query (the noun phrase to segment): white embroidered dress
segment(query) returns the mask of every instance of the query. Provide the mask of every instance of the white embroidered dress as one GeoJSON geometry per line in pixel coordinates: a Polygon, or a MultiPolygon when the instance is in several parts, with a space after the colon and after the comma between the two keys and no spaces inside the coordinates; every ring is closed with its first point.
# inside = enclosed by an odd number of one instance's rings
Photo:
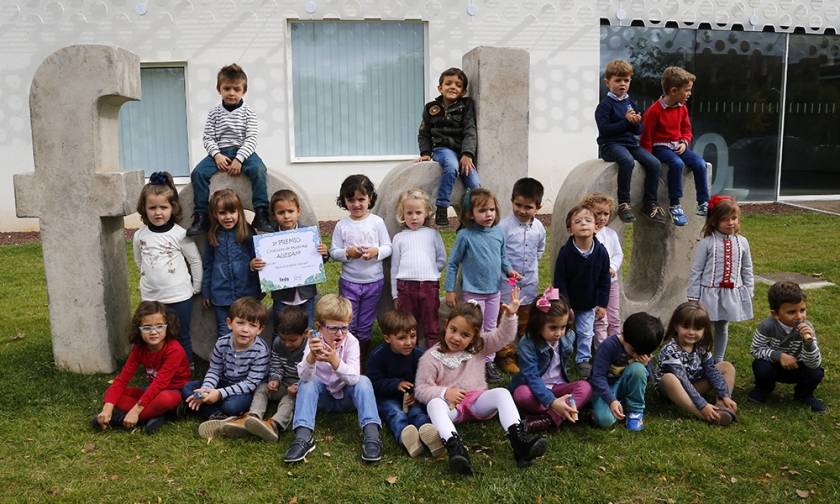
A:
{"type": "Polygon", "coordinates": [[[697,245],[691,270],[687,298],[693,300],[698,300],[708,313],[711,321],[741,321],[753,319],[752,299],[754,291],[754,281],[752,261],[748,242],[745,237],[738,235],[726,235],[715,230],[711,235],[704,237],[697,245]]]}

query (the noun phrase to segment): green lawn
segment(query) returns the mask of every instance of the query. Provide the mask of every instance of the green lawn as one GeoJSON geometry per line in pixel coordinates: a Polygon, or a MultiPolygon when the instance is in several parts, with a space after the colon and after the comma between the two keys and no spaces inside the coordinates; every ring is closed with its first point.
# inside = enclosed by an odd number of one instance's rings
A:
{"type": "MultiPolygon", "coordinates": [[[[362,501],[373,502],[645,502],[840,502],[840,473],[837,450],[840,440],[840,411],[838,375],[840,356],[840,287],[809,291],[809,315],[816,325],[827,377],[817,393],[830,406],[828,414],[816,416],[790,401],[792,388],[781,384],[774,399],[760,407],[745,402],[752,380],[748,350],[753,322],[733,325],[728,356],[739,372],[734,398],[740,403],[740,422],[728,428],[714,427],[684,416],[651,395],[644,433],[630,434],[621,427],[607,432],[581,424],[549,436],[549,453],[526,471],[516,469],[507,443],[496,421],[462,426],[459,430],[469,446],[478,475],[467,480],[449,475],[446,460],[408,459],[386,433],[384,461],[366,466],[359,458],[359,436],[354,414],[320,416],[316,434],[318,446],[305,464],[286,466],[280,461],[290,436],[284,435],[277,446],[246,440],[202,440],[196,435],[197,419],[168,424],[152,438],[137,432],[94,433],[88,426],[89,418],[100,409],[101,396],[112,375],[81,376],[53,369],[46,294],[40,245],[0,246],[0,381],[3,387],[0,403],[0,501],[157,502],[225,501],[284,502],[362,501]],[[809,492],[804,500],[795,491],[809,492]]],[[[746,216],[742,229],[750,241],[757,272],[786,271],[822,274],[824,278],[840,284],[840,262],[835,255],[840,245],[840,218],[803,213],[774,216],[746,216]]],[[[758,318],[766,313],[766,286],[758,285],[755,303],[758,318]]],[[[335,292],[336,263],[328,266],[332,281],[322,291],[335,292]]],[[[543,284],[549,281],[549,266],[543,263],[543,284]]],[[[136,284],[138,274],[131,264],[132,283],[136,284]]]]}

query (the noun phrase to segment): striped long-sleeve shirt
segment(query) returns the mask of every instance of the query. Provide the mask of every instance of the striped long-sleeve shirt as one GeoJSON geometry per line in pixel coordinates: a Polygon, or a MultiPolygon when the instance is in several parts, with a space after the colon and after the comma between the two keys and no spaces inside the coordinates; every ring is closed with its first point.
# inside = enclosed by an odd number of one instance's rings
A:
{"type": "Polygon", "coordinates": [[[218,153],[222,147],[238,147],[236,159],[242,162],[255,152],[257,143],[258,125],[256,114],[244,101],[241,106],[229,112],[221,103],[209,111],[203,134],[204,146],[211,158],[218,153]]]}
{"type": "MultiPolygon", "coordinates": [[[[821,364],[821,354],[817,343],[816,336],[808,343],[803,342],[797,329],[785,326],[772,317],[768,317],[759,324],[754,333],[751,348],[751,353],[755,359],[761,359],[779,363],[782,353],[789,354],[809,368],[818,368],[821,364]]],[[[807,321],[803,322],[813,328],[812,322],[807,321]]]]}
{"type": "Polygon", "coordinates": [[[214,347],[210,360],[208,369],[201,388],[213,389],[219,386],[222,399],[235,395],[242,395],[252,393],[266,378],[269,368],[269,353],[268,348],[261,338],[257,337],[249,347],[240,351],[236,351],[232,337],[232,332],[219,338],[214,347]]]}
{"type": "Polygon", "coordinates": [[[276,380],[287,386],[298,383],[299,379],[297,365],[302,359],[308,341],[304,339],[301,345],[295,350],[288,350],[283,344],[280,337],[276,336],[271,349],[270,363],[269,380],[276,380]]]}

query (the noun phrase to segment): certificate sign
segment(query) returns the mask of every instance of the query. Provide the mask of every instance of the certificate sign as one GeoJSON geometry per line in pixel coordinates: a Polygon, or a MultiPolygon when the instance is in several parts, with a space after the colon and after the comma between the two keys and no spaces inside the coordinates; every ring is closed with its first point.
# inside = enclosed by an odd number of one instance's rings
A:
{"type": "Polygon", "coordinates": [[[315,227],[307,227],[291,230],[253,236],[256,256],[264,261],[266,265],[259,273],[261,290],[267,293],[271,291],[325,282],[326,278],[323,260],[317,249],[320,242],[319,228],[315,227]]]}

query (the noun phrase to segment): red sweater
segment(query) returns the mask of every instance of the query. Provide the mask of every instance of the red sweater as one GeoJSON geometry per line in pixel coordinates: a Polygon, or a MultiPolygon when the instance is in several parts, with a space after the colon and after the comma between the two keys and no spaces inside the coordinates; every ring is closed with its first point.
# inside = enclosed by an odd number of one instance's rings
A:
{"type": "Polygon", "coordinates": [[[144,345],[133,345],[127,360],[120,372],[111,385],[105,392],[104,402],[116,404],[130,381],[135,376],[139,363],[143,365],[147,379],[150,383],[146,390],[140,398],[138,404],[146,406],[163,390],[179,390],[190,380],[191,374],[188,360],[185,352],[176,339],[167,340],[162,349],[156,352],[149,352],[144,345]]]}
{"type": "Polygon", "coordinates": [[[650,105],[643,115],[643,130],[640,139],[640,146],[650,152],[654,144],[659,143],[678,142],[683,140],[690,145],[692,138],[692,130],[687,107],[683,104],[667,107],[659,99],[650,105]]]}

